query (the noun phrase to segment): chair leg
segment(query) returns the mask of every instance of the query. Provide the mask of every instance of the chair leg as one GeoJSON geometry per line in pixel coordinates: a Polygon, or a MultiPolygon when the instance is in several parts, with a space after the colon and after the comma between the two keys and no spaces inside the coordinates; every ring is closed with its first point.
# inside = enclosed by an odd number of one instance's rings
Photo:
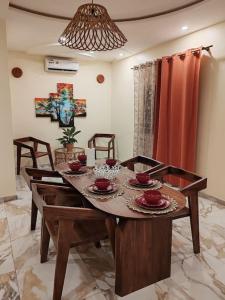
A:
{"type": "Polygon", "coordinates": [[[37,207],[32,198],[31,213],[31,230],[35,230],[36,228],[37,215],[38,211],[37,207]]]}
{"type": "Polygon", "coordinates": [[[105,222],[108,233],[108,234],[112,248],[112,251],[115,258],[115,233],[117,224],[116,222],[116,218],[110,217],[108,217],[105,222]]]}
{"type": "Polygon", "coordinates": [[[54,285],[53,300],[61,300],[62,293],[64,282],[66,271],[69,253],[71,242],[71,238],[69,234],[73,229],[73,222],[64,220],[59,223],[58,239],[57,246],[57,252],[56,265],[55,272],[54,285]]]}
{"type": "Polygon", "coordinates": [[[31,151],[31,155],[33,163],[33,168],[37,168],[37,160],[35,154],[35,152],[33,151],[31,151]]]}
{"type": "Polygon", "coordinates": [[[52,170],[54,170],[54,164],[53,160],[50,146],[47,146],[47,150],[50,163],[52,170]]]}
{"type": "Polygon", "coordinates": [[[41,235],[41,239],[40,256],[41,256],[40,261],[41,263],[45,263],[47,260],[48,252],[49,248],[50,236],[46,225],[44,219],[42,219],[42,224],[41,235]]]}
{"type": "Polygon", "coordinates": [[[21,174],[20,173],[21,161],[21,147],[18,147],[17,145],[17,175],[21,174]]]}
{"type": "Polygon", "coordinates": [[[95,247],[97,248],[101,248],[101,243],[102,242],[98,241],[96,242],[95,243],[95,247]]]}
{"type": "Polygon", "coordinates": [[[198,198],[198,193],[197,193],[190,196],[188,197],[190,212],[190,219],[192,235],[193,245],[193,249],[195,254],[201,253],[200,252],[200,244],[199,225],[199,217],[198,198]]]}
{"type": "Polygon", "coordinates": [[[115,159],[115,147],[113,143],[113,150],[112,148],[113,154],[113,159],[115,159]]]}

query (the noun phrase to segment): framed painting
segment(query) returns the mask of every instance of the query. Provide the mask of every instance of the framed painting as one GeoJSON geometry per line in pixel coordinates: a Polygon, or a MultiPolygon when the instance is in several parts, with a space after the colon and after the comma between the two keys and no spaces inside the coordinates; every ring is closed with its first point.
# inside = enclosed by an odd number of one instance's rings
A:
{"type": "Polygon", "coordinates": [[[74,99],[74,116],[77,117],[85,117],[87,116],[87,112],[86,99],[74,99]]]}
{"type": "MultiPolygon", "coordinates": [[[[50,93],[49,94],[49,99],[52,103],[53,105],[54,101],[58,101],[59,99],[59,94],[57,93],[52,93],[54,92],[50,93]]],[[[51,117],[51,121],[54,122],[58,122],[58,117],[55,109],[52,107],[51,117]]]]}
{"type": "Polygon", "coordinates": [[[63,83],[57,83],[57,91],[58,95],[62,96],[63,95],[68,98],[73,99],[73,84],[63,83]]]}
{"type": "Polygon", "coordinates": [[[35,111],[36,117],[51,117],[51,114],[48,109],[49,99],[47,98],[35,98],[35,111]]]}
{"type": "Polygon", "coordinates": [[[59,111],[58,116],[59,126],[62,127],[73,127],[74,125],[74,110],[73,91],[73,84],[63,83],[58,83],[57,86],[57,90],[59,97],[58,103],[59,111]]]}

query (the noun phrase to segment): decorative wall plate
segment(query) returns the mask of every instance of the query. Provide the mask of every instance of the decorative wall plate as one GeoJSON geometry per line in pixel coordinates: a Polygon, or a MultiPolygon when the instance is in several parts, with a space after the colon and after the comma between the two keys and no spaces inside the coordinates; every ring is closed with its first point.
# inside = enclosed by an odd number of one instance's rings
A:
{"type": "Polygon", "coordinates": [[[12,72],[12,74],[15,78],[19,78],[22,77],[23,73],[22,69],[18,67],[14,67],[11,72],[12,72]]]}
{"type": "Polygon", "coordinates": [[[96,78],[98,83],[102,84],[104,81],[105,80],[104,75],[100,74],[96,76],[98,77],[96,78]]]}

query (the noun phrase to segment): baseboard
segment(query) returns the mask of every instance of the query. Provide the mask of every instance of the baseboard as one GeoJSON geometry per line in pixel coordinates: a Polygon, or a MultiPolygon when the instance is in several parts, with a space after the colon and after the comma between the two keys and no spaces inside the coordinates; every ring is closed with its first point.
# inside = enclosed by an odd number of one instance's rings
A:
{"type": "Polygon", "coordinates": [[[225,205],[225,200],[220,199],[216,197],[206,194],[208,193],[201,192],[200,191],[199,196],[207,199],[214,202],[218,203],[222,205],[225,205]]]}
{"type": "Polygon", "coordinates": [[[15,200],[17,199],[17,195],[13,195],[11,196],[6,196],[0,197],[0,203],[6,202],[10,201],[15,200]]]}

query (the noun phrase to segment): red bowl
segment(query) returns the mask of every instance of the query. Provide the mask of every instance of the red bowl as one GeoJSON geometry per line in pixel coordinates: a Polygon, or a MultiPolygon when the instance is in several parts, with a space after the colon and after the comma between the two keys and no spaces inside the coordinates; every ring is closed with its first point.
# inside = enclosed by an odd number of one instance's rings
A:
{"type": "Polygon", "coordinates": [[[71,162],[73,163],[68,163],[69,168],[73,171],[79,171],[82,166],[83,165],[79,162],[71,162]]]}
{"type": "Polygon", "coordinates": [[[107,188],[108,188],[110,184],[110,180],[103,178],[99,178],[95,180],[95,186],[100,190],[107,190],[107,188]]]}
{"type": "Polygon", "coordinates": [[[147,190],[149,191],[145,191],[144,194],[145,201],[149,204],[155,205],[158,204],[162,197],[161,193],[159,191],[151,190],[147,190]]]}
{"type": "Polygon", "coordinates": [[[149,174],[143,173],[137,173],[136,176],[137,181],[142,184],[147,184],[150,179],[150,178],[149,174]]]}
{"type": "Polygon", "coordinates": [[[108,159],[107,158],[106,163],[109,167],[113,167],[115,164],[116,166],[117,160],[113,159],[108,159]]]}
{"type": "Polygon", "coordinates": [[[82,154],[78,155],[77,159],[78,157],[78,159],[81,163],[85,163],[87,159],[87,156],[85,154],[82,154]]]}

